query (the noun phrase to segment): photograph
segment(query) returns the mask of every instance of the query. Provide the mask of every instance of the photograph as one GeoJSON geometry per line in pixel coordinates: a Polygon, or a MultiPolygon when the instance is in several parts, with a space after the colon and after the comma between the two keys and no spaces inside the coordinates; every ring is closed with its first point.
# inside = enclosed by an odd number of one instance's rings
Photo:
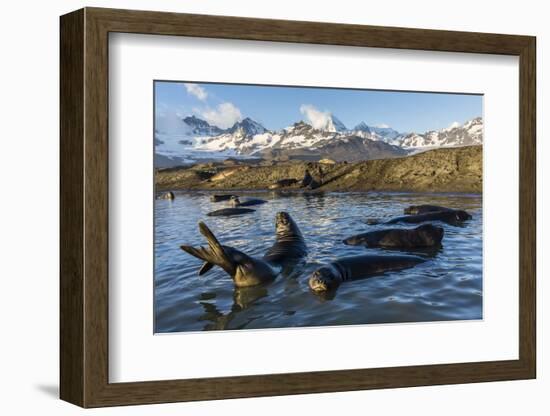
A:
{"type": "Polygon", "coordinates": [[[150,141],[154,149],[154,334],[223,330],[250,330],[357,325],[390,324],[483,320],[483,94],[465,92],[380,90],[325,86],[237,84],[194,80],[154,80],[153,86],[154,130],[150,141]]]}

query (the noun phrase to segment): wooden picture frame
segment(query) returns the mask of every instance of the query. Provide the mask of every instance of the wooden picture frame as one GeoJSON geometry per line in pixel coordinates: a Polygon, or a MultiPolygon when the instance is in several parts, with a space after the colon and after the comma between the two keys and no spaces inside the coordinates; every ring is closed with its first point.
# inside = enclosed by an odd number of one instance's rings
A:
{"type": "Polygon", "coordinates": [[[60,395],[62,399],[83,407],[93,407],[342,391],[536,378],[535,278],[536,252],[536,153],[535,144],[536,114],[536,42],[535,37],[523,36],[275,20],[92,8],[86,8],[62,16],[60,21],[61,39],[60,59],[61,69],[61,152],[60,339],[60,395]],[[122,383],[109,383],[108,374],[108,171],[108,36],[110,32],[286,42],[508,55],[519,56],[520,183],[519,324],[519,359],[515,360],[297,373],[122,383]]]}

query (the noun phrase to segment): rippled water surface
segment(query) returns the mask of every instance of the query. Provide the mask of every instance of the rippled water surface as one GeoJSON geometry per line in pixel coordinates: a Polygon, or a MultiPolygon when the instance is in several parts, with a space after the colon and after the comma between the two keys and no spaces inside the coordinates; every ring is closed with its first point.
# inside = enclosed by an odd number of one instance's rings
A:
{"type": "MultiPolygon", "coordinates": [[[[299,194],[283,196],[272,193],[238,193],[239,195],[267,199],[269,203],[255,207],[255,213],[232,217],[206,217],[209,211],[225,207],[227,202],[212,203],[208,192],[176,192],[175,200],[155,200],[155,332],[170,332],[233,329],[247,329],[358,324],[482,319],[482,200],[481,195],[385,193],[329,193],[314,195],[299,194]],[[443,247],[434,253],[414,253],[427,257],[428,261],[413,268],[384,274],[368,279],[343,283],[333,298],[323,298],[311,292],[307,283],[309,275],[323,263],[345,256],[373,253],[392,254],[390,250],[345,246],[341,240],[352,235],[385,227],[381,225],[366,225],[365,220],[372,217],[389,218],[403,214],[403,207],[420,204],[435,204],[468,210],[474,217],[459,227],[437,223],[445,228],[443,247]],[[310,251],[306,264],[287,276],[280,276],[270,285],[236,290],[229,275],[216,267],[202,277],[197,276],[202,262],[179,249],[180,244],[206,245],[198,230],[197,221],[204,220],[223,244],[235,247],[253,256],[260,256],[275,242],[274,219],[277,211],[288,211],[301,229],[310,251]]],[[[411,229],[415,225],[391,225],[411,229]]]]}

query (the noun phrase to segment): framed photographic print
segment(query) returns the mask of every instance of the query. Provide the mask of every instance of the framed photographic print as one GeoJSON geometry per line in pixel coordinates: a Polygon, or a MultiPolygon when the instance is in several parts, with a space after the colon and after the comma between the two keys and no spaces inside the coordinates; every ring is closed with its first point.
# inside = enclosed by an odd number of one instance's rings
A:
{"type": "Polygon", "coordinates": [[[535,378],[536,372],[535,293],[535,37],[90,8],[61,16],[61,398],[84,407],[92,407],[535,378]]]}

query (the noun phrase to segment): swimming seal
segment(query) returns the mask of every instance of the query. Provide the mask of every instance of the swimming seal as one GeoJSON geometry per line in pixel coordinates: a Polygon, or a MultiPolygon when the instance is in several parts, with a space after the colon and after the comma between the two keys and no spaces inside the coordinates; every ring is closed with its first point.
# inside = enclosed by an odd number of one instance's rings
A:
{"type": "Polygon", "coordinates": [[[258,199],[249,199],[242,201],[240,201],[239,197],[235,196],[233,196],[230,200],[229,205],[235,208],[238,207],[244,207],[249,206],[260,205],[268,202],[266,200],[258,199]]]}
{"type": "Polygon", "coordinates": [[[174,200],[175,198],[175,194],[171,191],[160,194],[157,198],[157,199],[162,200],[174,200]]]}
{"type": "Polygon", "coordinates": [[[182,244],[181,249],[205,262],[199,271],[199,275],[203,275],[215,265],[220,267],[231,276],[236,287],[248,287],[270,282],[288,267],[293,267],[305,258],[307,254],[307,248],[300,230],[288,213],[279,211],[276,215],[276,240],[273,246],[269,248],[263,257],[259,258],[252,257],[235,248],[221,245],[205,223],[199,222],[199,229],[202,235],[206,237],[208,244],[208,248],[202,247],[197,248],[182,244]]]}
{"type": "Polygon", "coordinates": [[[430,212],[422,214],[401,216],[402,217],[397,217],[385,222],[385,224],[408,223],[418,223],[430,221],[439,221],[444,222],[451,225],[458,225],[464,221],[471,219],[473,217],[465,211],[461,210],[450,210],[448,211],[444,211],[430,212]]]}
{"type": "Polygon", "coordinates": [[[284,266],[290,264],[294,264],[307,256],[307,247],[305,241],[301,232],[297,225],[288,213],[279,211],[276,215],[276,242],[269,248],[264,256],[265,260],[273,264],[278,264],[284,266]]]}
{"type": "Polygon", "coordinates": [[[211,195],[210,200],[212,202],[218,202],[230,200],[233,197],[237,197],[236,195],[228,194],[213,194],[215,195],[211,195]]]}
{"type": "Polygon", "coordinates": [[[415,266],[426,261],[422,258],[417,256],[403,255],[362,255],[360,256],[348,257],[339,259],[321,267],[313,273],[308,282],[310,289],[317,293],[322,293],[336,290],[343,282],[371,277],[389,271],[397,271],[415,266]]]}
{"type": "Polygon", "coordinates": [[[440,246],[444,233],[444,228],[428,224],[424,224],[412,229],[388,229],[368,232],[352,236],[342,241],[347,245],[354,245],[352,246],[362,245],[368,247],[401,248],[420,248],[440,246]]]}
{"type": "Polygon", "coordinates": [[[206,214],[208,216],[229,216],[246,214],[255,212],[255,210],[246,208],[224,208],[217,210],[213,211],[206,214]]]}
{"type": "Polygon", "coordinates": [[[414,215],[427,213],[431,212],[448,211],[454,211],[454,209],[446,207],[434,205],[413,205],[404,209],[404,214],[409,215],[414,215]]]}

